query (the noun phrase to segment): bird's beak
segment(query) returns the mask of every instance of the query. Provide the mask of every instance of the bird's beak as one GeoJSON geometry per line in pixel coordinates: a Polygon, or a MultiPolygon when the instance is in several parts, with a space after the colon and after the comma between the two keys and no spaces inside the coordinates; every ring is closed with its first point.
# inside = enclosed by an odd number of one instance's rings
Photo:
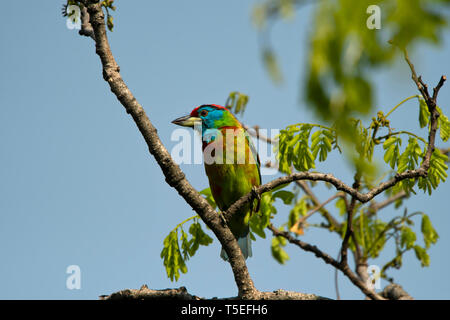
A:
{"type": "Polygon", "coordinates": [[[192,117],[189,115],[188,115],[176,119],[172,121],[172,123],[177,125],[187,127],[191,127],[193,128],[196,124],[201,123],[201,118],[197,117],[192,117]]]}

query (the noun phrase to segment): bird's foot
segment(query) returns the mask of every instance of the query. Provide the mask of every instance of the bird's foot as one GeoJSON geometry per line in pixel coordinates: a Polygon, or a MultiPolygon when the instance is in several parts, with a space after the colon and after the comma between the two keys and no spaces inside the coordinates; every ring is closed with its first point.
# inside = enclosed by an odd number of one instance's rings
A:
{"type": "Polygon", "coordinates": [[[224,216],[222,212],[220,212],[219,215],[221,219],[224,226],[228,225],[227,224],[226,218],[224,216]]]}
{"type": "Polygon", "coordinates": [[[260,207],[261,196],[257,191],[257,187],[255,186],[253,186],[251,191],[252,195],[252,212],[258,212],[260,207]],[[254,202],[255,198],[257,200],[256,207],[255,209],[254,207],[254,202]]]}

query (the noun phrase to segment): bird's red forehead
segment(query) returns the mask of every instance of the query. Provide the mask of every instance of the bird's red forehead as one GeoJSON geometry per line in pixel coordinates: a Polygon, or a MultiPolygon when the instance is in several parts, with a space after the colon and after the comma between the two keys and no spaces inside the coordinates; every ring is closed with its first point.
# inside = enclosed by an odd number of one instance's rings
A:
{"type": "Polygon", "coordinates": [[[198,117],[198,110],[203,107],[209,106],[218,109],[228,110],[228,109],[222,106],[214,104],[205,104],[207,105],[202,105],[197,107],[193,110],[192,111],[190,115],[192,117],[198,117]]]}

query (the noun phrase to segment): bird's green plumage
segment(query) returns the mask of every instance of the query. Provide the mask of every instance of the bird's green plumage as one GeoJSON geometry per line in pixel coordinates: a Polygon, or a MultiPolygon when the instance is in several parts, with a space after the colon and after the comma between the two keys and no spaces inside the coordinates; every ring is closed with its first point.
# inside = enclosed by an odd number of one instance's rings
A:
{"type": "MultiPolygon", "coordinates": [[[[249,136],[241,124],[228,109],[215,105],[203,105],[193,110],[190,116],[200,118],[202,122],[203,149],[205,162],[205,170],[208,177],[212,194],[216,203],[221,211],[225,211],[237,200],[251,191],[253,186],[259,186],[261,182],[259,158],[249,136]]],[[[251,255],[248,220],[252,210],[252,205],[248,204],[242,211],[235,214],[228,224],[246,258],[251,255]]],[[[222,251],[221,256],[226,260],[226,253],[222,251]]]]}

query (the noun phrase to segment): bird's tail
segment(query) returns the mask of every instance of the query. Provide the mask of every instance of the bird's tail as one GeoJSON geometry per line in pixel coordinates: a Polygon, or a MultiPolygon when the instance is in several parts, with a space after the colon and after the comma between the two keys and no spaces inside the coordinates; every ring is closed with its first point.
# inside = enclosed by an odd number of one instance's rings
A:
{"type": "MultiPolygon", "coordinates": [[[[252,256],[252,252],[250,235],[248,232],[247,235],[242,237],[237,238],[238,244],[239,246],[245,259],[252,256]]],[[[223,260],[228,261],[228,256],[224,249],[222,247],[220,255],[223,260]]]]}

